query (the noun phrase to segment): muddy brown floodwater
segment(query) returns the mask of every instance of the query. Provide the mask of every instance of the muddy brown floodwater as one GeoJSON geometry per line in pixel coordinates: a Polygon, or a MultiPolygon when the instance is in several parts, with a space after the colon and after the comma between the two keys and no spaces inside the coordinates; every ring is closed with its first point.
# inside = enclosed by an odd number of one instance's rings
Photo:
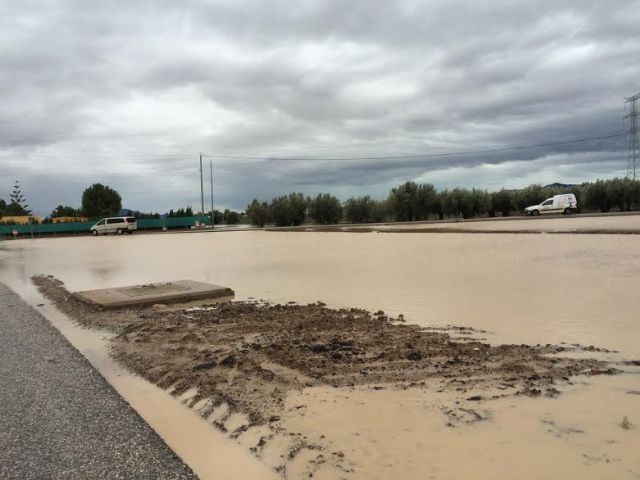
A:
{"type": "Polygon", "coordinates": [[[300,465],[308,475],[316,476],[320,470],[351,474],[349,455],[327,456],[332,442],[325,434],[313,438],[285,428],[280,420],[288,413],[285,404],[287,396],[311,387],[367,387],[372,391],[422,389],[429,385],[449,394],[449,401],[442,404],[441,409],[450,429],[487,420],[491,416],[477,406],[479,402],[513,396],[556,397],[579,376],[614,375],[622,373],[616,366],[626,367],[629,362],[608,363],[600,360],[562,356],[568,353],[592,353],[601,351],[596,347],[564,346],[490,345],[473,336],[484,332],[462,327],[430,328],[404,324],[402,318],[390,319],[381,310],[373,314],[361,309],[331,309],[320,303],[304,305],[271,305],[261,301],[227,302],[188,308],[144,307],[105,311],[85,304],[73,297],[60,281],[52,277],[38,276],[32,279],[43,294],[71,318],[84,326],[105,328],[116,333],[111,345],[113,358],[177,397],[191,391],[190,404],[200,404],[200,415],[207,418],[224,406],[224,415],[214,421],[215,426],[235,439],[253,438],[254,443],[249,448],[285,476],[289,476],[290,465],[303,452],[312,457],[300,465]],[[283,441],[288,445],[277,458],[264,458],[262,452],[283,441]],[[234,423],[232,431],[226,424],[233,415],[245,419],[234,423]]]}
{"type": "MultiPolygon", "coordinates": [[[[545,347],[578,344],[605,348],[612,352],[564,351],[558,355],[611,362],[626,373],[615,375],[578,375],[554,384],[562,393],[555,398],[544,396],[509,395],[490,400],[487,393],[444,388],[440,377],[427,377],[419,388],[387,387],[377,390],[357,379],[352,384],[320,382],[293,357],[289,363],[273,354],[260,367],[280,375],[279,368],[306,372],[310,382],[284,392],[277,426],[290,437],[286,443],[264,440],[259,456],[265,464],[277,465],[280,455],[295,452],[287,462],[288,478],[302,478],[314,471],[314,478],[640,478],[640,428],[640,378],[636,367],[620,365],[620,361],[638,358],[640,296],[636,294],[640,270],[640,243],[631,235],[374,234],[232,232],[226,233],[11,241],[0,255],[0,279],[11,286],[29,284],[32,274],[52,274],[74,290],[189,278],[232,286],[241,300],[264,299],[273,304],[295,301],[302,305],[324,301],[330,309],[359,308],[407,320],[400,325],[448,328],[434,333],[461,336],[447,326],[456,325],[475,329],[462,334],[474,338],[461,344],[525,344],[545,347]]],[[[195,388],[181,392],[181,399],[232,434],[251,422],[226,403],[216,407],[195,388]]],[[[248,450],[272,433],[256,423],[233,440],[248,450]]],[[[316,362],[333,353],[308,341],[316,362]]],[[[129,341],[158,333],[135,331],[129,341]]]]}

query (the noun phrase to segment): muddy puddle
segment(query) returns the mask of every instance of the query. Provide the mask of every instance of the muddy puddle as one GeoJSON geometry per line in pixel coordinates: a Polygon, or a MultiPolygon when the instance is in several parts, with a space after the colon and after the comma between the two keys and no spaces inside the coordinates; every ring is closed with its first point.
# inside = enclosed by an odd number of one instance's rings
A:
{"type": "MultiPolygon", "coordinates": [[[[233,286],[240,300],[264,299],[284,305],[291,300],[303,305],[321,300],[332,308],[361,308],[373,313],[380,309],[395,320],[402,313],[406,324],[437,327],[464,326],[474,329],[473,337],[485,344],[572,345],[603,347],[610,352],[559,352],[564,356],[613,362],[638,357],[640,298],[635,294],[640,268],[640,244],[626,236],[459,235],[403,235],[241,232],[237,233],[46,240],[11,242],[0,258],[0,279],[10,285],[28,284],[32,275],[43,273],[55,275],[73,290],[188,278],[233,286]]],[[[210,403],[202,391],[191,389],[173,392],[207,420],[216,433],[222,424],[228,443],[239,445],[267,466],[283,464],[280,455],[287,457],[287,478],[375,478],[640,478],[640,460],[637,455],[640,433],[640,374],[631,372],[617,375],[578,375],[556,387],[562,392],[557,397],[517,395],[468,401],[477,393],[443,389],[439,378],[426,378],[420,388],[375,388],[355,382],[336,387],[316,382],[286,391],[277,424],[289,438],[275,436],[259,445],[262,437],[273,433],[257,422],[234,439],[230,435],[252,421],[233,412],[233,405],[210,403]],[[629,428],[622,428],[626,416],[629,428]]],[[[260,366],[279,376],[278,363],[271,359],[260,366]]]]}

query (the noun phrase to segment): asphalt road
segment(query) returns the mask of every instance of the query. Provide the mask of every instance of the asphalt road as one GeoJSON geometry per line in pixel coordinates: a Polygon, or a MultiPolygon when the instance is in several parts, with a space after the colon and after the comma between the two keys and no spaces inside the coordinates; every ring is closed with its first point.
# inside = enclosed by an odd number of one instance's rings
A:
{"type": "Polygon", "coordinates": [[[78,351],[44,318],[7,287],[0,283],[0,479],[7,479],[193,479],[197,477],[127,403],[115,391],[78,351]]]}

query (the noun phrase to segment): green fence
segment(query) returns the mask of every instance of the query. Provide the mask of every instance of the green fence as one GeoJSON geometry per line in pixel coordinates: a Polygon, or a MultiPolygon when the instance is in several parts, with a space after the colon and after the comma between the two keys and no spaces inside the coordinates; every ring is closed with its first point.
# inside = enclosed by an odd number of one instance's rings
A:
{"type": "MultiPolygon", "coordinates": [[[[66,234],[89,233],[90,229],[97,221],[91,221],[87,222],[51,223],[27,225],[0,225],[0,236],[11,235],[15,229],[19,235],[29,235],[33,232],[34,235],[50,234],[66,234]]],[[[209,216],[192,216],[190,217],[170,217],[154,219],[138,219],[137,224],[138,230],[185,229],[195,226],[197,222],[208,225],[212,224],[209,216]]]]}

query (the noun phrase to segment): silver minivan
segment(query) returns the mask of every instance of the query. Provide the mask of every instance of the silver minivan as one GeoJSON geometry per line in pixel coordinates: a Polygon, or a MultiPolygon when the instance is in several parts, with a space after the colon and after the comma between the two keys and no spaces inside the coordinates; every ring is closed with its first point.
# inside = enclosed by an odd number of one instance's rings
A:
{"type": "Polygon", "coordinates": [[[103,234],[110,234],[108,233],[121,234],[126,233],[130,234],[137,229],[137,222],[135,217],[112,217],[99,220],[96,224],[91,227],[90,231],[95,236],[103,234]]]}

